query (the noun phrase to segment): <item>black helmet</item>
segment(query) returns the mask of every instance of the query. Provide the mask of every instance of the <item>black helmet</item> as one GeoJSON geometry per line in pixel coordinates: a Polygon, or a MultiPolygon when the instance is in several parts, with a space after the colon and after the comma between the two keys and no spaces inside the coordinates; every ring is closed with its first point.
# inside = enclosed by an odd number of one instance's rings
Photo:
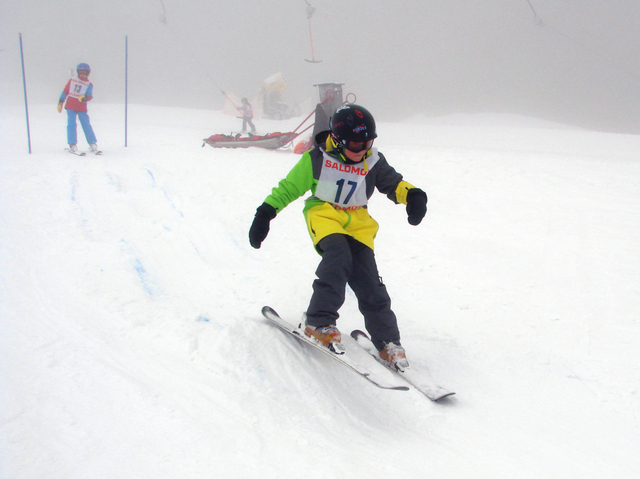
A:
{"type": "Polygon", "coordinates": [[[377,137],[375,120],[369,111],[363,107],[355,104],[346,104],[336,110],[330,121],[330,127],[334,140],[345,147],[349,142],[367,142],[377,137]]]}

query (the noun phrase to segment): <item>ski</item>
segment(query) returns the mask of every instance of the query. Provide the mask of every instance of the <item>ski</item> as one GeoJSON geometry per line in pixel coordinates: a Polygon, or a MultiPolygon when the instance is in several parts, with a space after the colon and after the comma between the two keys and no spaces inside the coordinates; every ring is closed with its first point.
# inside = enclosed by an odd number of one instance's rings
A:
{"type": "Polygon", "coordinates": [[[93,151],[94,150],[90,150],[90,152],[97,156],[99,156],[103,154],[103,152],[99,150],[93,151]]]}
{"type": "Polygon", "coordinates": [[[86,154],[85,152],[81,152],[72,150],[69,148],[65,148],[65,152],[66,151],[77,156],[85,156],[86,154]]]}
{"type": "Polygon", "coordinates": [[[355,339],[356,343],[387,368],[423,394],[432,401],[437,401],[453,395],[456,394],[438,385],[433,379],[429,371],[427,370],[416,371],[409,368],[402,372],[397,371],[381,360],[375,347],[366,333],[359,330],[354,330],[351,334],[351,338],[355,339]]]}
{"type": "Polygon", "coordinates": [[[339,354],[335,353],[306,336],[302,331],[301,324],[297,327],[282,319],[275,310],[268,306],[262,308],[262,315],[274,325],[289,334],[297,338],[301,342],[311,346],[332,358],[341,364],[359,375],[378,387],[383,389],[407,391],[411,389],[404,384],[383,368],[367,354],[350,338],[344,338],[342,343],[345,347],[344,354],[339,354]]]}

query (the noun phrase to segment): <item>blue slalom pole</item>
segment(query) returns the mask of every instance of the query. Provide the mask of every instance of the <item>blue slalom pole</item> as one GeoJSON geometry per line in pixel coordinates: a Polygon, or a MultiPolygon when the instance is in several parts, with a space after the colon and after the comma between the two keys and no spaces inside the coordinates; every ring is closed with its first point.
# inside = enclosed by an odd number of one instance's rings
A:
{"type": "Polygon", "coordinates": [[[128,36],[125,36],[125,137],[124,146],[127,147],[127,129],[128,107],[128,36]]]}
{"type": "Polygon", "coordinates": [[[22,67],[23,84],[24,94],[25,107],[27,128],[28,144],[28,150],[30,155],[32,151],[31,148],[30,133],[29,120],[28,105],[26,84],[26,80],[24,62],[22,36],[19,32],[20,48],[22,67]]]}

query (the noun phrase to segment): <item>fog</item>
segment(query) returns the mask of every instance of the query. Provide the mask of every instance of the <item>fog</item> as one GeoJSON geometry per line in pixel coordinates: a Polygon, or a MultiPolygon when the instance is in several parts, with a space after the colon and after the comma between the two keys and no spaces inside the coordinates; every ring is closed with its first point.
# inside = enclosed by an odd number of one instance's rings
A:
{"type": "Polygon", "coordinates": [[[0,5],[0,102],[7,104],[23,102],[19,33],[22,37],[29,102],[55,104],[72,68],[80,62],[91,64],[95,101],[114,103],[125,101],[125,36],[128,40],[128,100],[133,103],[221,110],[224,100],[223,91],[254,98],[266,78],[280,71],[287,85],[285,100],[306,105],[318,101],[317,83],[337,82],[382,120],[401,120],[418,113],[434,116],[458,112],[472,113],[491,112],[516,113],[603,131],[640,134],[640,3],[636,0],[587,1],[549,0],[386,1],[378,0],[309,0],[316,10],[310,20],[313,43],[312,55],[306,0],[237,1],[231,2],[195,0],[114,0],[107,2],[88,0],[65,0],[53,3],[41,0],[5,1],[0,5]],[[319,63],[306,62],[314,57],[319,63]]]}

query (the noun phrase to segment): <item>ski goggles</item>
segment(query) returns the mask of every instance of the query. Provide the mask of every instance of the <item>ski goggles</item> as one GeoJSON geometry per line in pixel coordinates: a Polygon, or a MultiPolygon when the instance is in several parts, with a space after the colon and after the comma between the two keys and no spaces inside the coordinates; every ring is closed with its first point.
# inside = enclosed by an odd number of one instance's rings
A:
{"type": "Polygon", "coordinates": [[[366,141],[347,141],[344,147],[350,151],[355,152],[360,152],[365,150],[369,150],[373,145],[374,139],[366,141]]]}

